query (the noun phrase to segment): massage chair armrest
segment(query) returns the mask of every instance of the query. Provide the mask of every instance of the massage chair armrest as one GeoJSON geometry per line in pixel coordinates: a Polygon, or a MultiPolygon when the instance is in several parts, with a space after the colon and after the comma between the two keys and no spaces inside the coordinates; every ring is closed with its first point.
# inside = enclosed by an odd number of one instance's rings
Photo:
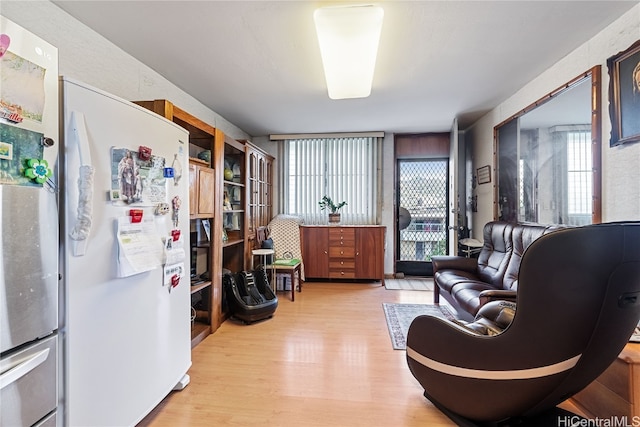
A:
{"type": "Polygon", "coordinates": [[[481,307],[475,317],[474,321],[466,324],[464,326],[481,334],[492,336],[502,333],[512,322],[516,311],[516,304],[509,301],[502,300],[498,301],[492,301],[481,307]]]}
{"type": "Polygon", "coordinates": [[[471,369],[494,369],[500,365],[500,360],[506,355],[515,355],[514,360],[520,360],[519,364],[526,365],[527,361],[527,353],[535,352],[530,345],[522,345],[522,338],[514,335],[505,335],[499,340],[488,342],[487,338],[493,338],[494,333],[490,334],[482,328],[476,328],[474,322],[464,322],[456,319],[450,320],[427,315],[416,317],[412,322],[407,333],[407,356],[414,359],[413,354],[418,354],[437,361],[471,369]],[[447,345],[434,345],[434,343],[447,343],[447,345]],[[527,351],[522,351],[519,347],[527,347],[527,351]],[[477,357],[479,353],[483,353],[483,357],[477,357]]]}
{"type": "Polygon", "coordinates": [[[432,256],[432,263],[434,272],[435,272],[447,269],[452,269],[465,271],[473,273],[477,272],[477,259],[473,258],[469,258],[457,256],[432,256]]]}
{"type": "Polygon", "coordinates": [[[516,302],[517,291],[513,290],[495,289],[497,290],[485,290],[479,293],[480,307],[492,301],[505,301],[516,302]]]}

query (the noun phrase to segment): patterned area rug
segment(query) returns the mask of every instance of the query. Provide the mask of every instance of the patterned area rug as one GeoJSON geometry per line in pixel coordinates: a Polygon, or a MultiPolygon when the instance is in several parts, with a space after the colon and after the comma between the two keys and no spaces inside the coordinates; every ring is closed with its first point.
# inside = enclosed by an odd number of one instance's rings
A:
{"type": "Polygon", "coordinates": [[[382,303],[393,347],[396,350],[406,350],[406,338],[409,327],[415,317],[426,314],[451,320],[455,318],[446,306],[442,306],[423,304],[404,304],[382,303]]]}
{"type": "Polygon", "coordinates": [[[403,279],[385,279],[385,288],[392,290],[415,290],[428,291],[433,290],[433,278],[405,278],[403,279]]]}

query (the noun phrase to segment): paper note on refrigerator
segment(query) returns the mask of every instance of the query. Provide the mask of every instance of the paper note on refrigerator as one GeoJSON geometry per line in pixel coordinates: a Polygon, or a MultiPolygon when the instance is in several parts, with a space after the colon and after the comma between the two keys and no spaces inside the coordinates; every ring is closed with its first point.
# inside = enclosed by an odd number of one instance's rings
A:
{"type": "Polygon", "coordinates": [[[128,215],[127,217],[118,218],[118,228],[117,232],[118,248],[118,273],[119,277],[125,277],[155,269],[161,267],[163,263],[164,253],[164,246],[161,237],[157,231],[153,217],[145,217],[140,223],[132,223],[131,219],[128,215]]]}
{"type": "Polygon", "coordinates": [[[174,264],[184,261],[186,257],[184,246],[184,239],[181,235],[177,240],[173,240],[169,238],[165,246],[165,258],[164,263],[165,265],[174,264]]]}

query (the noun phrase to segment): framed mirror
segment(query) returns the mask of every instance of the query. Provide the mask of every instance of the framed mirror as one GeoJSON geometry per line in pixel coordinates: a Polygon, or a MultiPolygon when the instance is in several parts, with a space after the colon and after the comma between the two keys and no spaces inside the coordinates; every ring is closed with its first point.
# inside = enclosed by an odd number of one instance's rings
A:
{"type": "Polygon", "coordinates": [[[601,222],[601,68],[596,66],[517,113],[494,128],[496,177],[496,186],[494,218],[511,222],[530,222],[550,224],[582,225],[601,222]]]}

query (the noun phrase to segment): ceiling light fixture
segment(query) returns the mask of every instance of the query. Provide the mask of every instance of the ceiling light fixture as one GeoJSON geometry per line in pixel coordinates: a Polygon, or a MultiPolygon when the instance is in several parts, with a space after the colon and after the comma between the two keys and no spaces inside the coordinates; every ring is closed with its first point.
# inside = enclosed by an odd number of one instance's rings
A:
{"type": "Polygon", "coordinates": [[[370,5],[361,5],[357,6],[344,6],[320,8],[314,12],[314,17],[326,79],[328,94],[331,99],[361,98],[370,96],[377,53],[384,13],[381,7],[370,5]]]}

